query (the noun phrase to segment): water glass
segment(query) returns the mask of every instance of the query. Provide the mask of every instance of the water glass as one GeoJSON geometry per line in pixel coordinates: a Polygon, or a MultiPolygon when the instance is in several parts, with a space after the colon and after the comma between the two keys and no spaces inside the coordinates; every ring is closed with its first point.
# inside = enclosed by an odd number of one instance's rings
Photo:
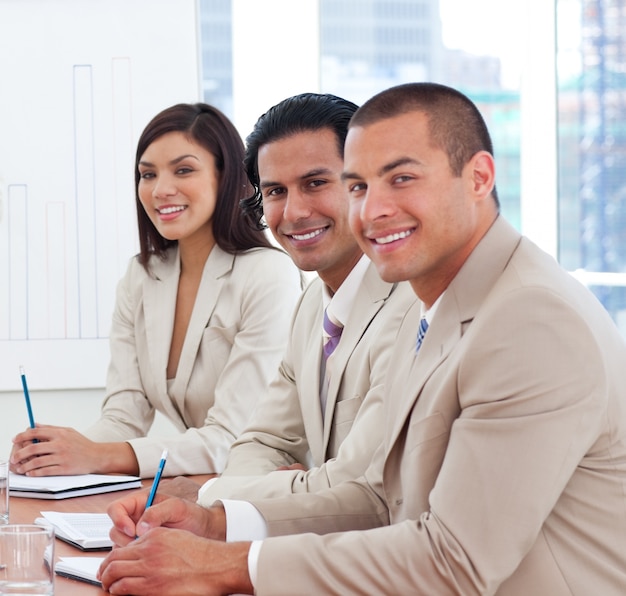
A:
{"type": "Polygon", "coordinates": [[[5,460],[0,460],[0,525],[4,525],[9,523],[9,463],[5,460]]]}
{"type": "Polygon", "coordinates": [[[41,526],[30,524],[10,524],[0,526],[0,596],[17,595],[27,595],[52,596],[54,592],[54,529],[50,526],[41,526]]]}

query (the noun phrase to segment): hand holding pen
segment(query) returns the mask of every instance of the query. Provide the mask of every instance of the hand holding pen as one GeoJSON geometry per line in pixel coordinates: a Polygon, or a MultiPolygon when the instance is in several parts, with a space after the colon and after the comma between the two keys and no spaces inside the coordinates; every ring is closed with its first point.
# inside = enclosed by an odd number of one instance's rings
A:
{"type": "MultiPolygon", "coordinates": [[[[156,473],[153,482],[151,489],[146,502],[145,509],[146,510],[153,504],[163,471],[164,467],[166,463],[168,452],[166,448],[162,453],[160,462],[156,473]]],[[[135,539],[139,538],[135,534],[135,539]]]]}

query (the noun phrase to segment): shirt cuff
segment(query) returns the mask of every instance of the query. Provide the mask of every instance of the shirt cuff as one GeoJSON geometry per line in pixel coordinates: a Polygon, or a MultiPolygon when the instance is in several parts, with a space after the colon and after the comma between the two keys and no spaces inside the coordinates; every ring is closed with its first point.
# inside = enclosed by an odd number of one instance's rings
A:
{"type": "Polygon", "coordinates": [[[226,518],[226,542],[245,541],[252,541],[248,554],[248,570],[251,583],[256,593],[257,571],[259,554],[262,544],[262,540],[267,537],[267,525],[261,513],[249,502],[236,500],[222,499],[220,501],[224,507],[226,518]]]}
{"type": "Polygon", "coordinates": [[[263,543],[261,540],[256,540],[251,543],[248,555],[248,569],[250,580],[252,584],[255,593],[256,593],[256,589],[258,570],[258,562],[260,550],[263,543]]]}
{"type": "Polygon", "coordinates": [[[265,520],[259,511],[250,502],[227,499],[219,500],[224,507],[226,516],[226,542],[264,540],[268,534],[265,520]]]}
{"type": "Polygon", "coordinates": [[[202,485],[198,491],[197,500],[198,503],[201,499],[202,495],[211,487],[214,482],[218,480],[218,477],[213,477],[208,480],[202,485]]]}

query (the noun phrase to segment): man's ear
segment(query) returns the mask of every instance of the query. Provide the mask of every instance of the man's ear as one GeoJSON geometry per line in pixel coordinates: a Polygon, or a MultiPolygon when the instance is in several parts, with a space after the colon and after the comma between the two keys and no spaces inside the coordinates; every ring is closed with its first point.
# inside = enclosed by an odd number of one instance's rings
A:
{"type": "Polygon", "coordinates": [[[480,151],[475,154],[470,161],[472,179],[473,187],[473,192],[480,198],[485,198],[491,193],[495,185],[495,162],[493,156],[489,153],[485,151],[480,151]]]}

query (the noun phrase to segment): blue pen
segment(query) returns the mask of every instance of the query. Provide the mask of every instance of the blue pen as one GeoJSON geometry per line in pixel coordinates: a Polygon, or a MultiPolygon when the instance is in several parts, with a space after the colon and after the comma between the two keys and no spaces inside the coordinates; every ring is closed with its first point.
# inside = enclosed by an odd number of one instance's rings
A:
{"type": "MultiPolygon", "coordinates": [[[[24,367],[20,365],[20,371],[22,386],[28,414],[30,427],[33,429],[35,428],[35,424],[29,394],[25,373],[24,367]]],[[[38,442],[38,440],[34,438],[33,442],[38,442]]]]}
{"type": "Polygon", "coordinates": [[[156,493],[162,474],[166,461],[168,453],[167,449],[165,449],[162,454],[158,469],[154,478],[153,484],[146,503],[146,509],[150,507],[153,503],[156,493]]]}

